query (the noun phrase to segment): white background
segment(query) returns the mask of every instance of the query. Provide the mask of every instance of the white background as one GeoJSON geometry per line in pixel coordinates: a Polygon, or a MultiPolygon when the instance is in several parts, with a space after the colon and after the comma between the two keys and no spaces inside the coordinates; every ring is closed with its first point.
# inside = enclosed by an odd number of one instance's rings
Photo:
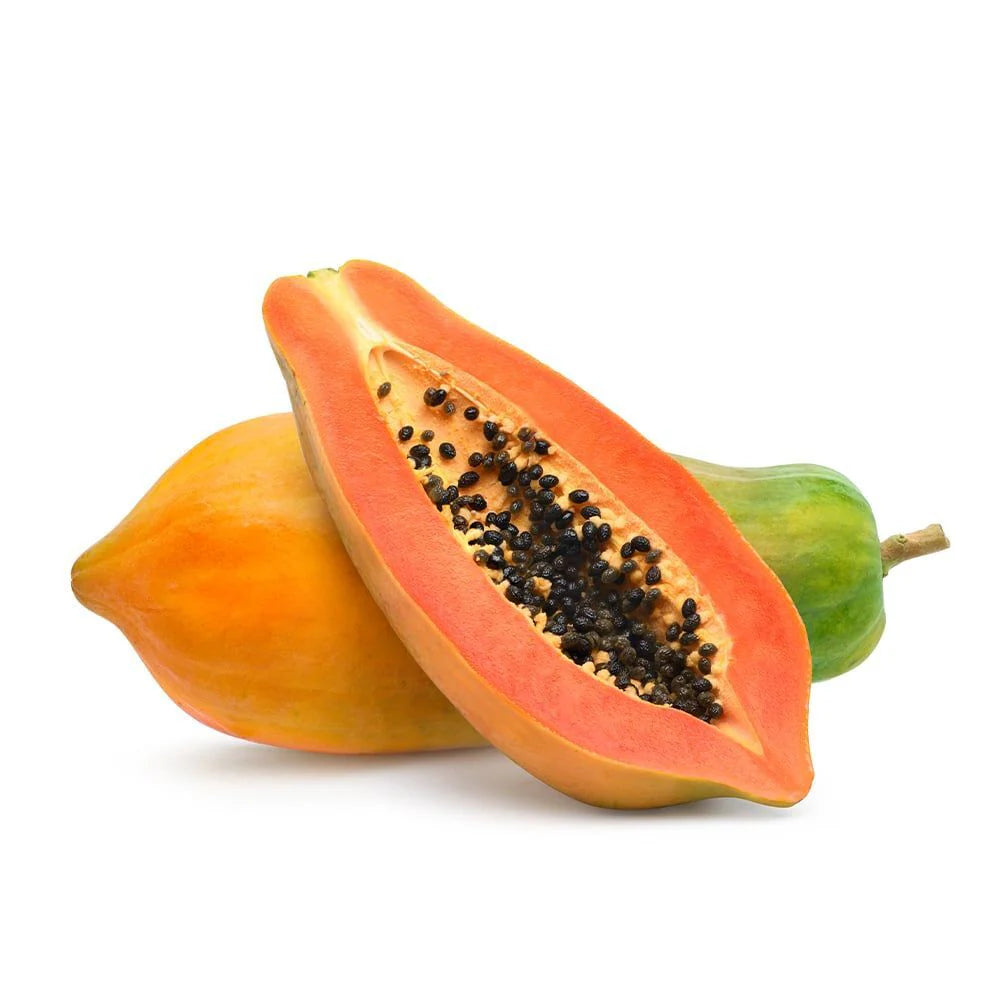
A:
{"type": "Polygon", "coordinates": [[[56,2],[4,14],[2,204],[4,380],[4,711],[3,994],[19,997],[687,996],[719,990],[752,996],[981,996],[990,991],[994,932],[997,655],[987,629],[996,619],[995,467],[998,240],[998,22],[994,3],[502,4],[71,5],[56,2]],[[843,470],[868,494],[884,534],[943,521],[954,548],[896,571],[887,582],[888,630],[876,653],[857,672],[814,689],[811,730],[817,776],[811,796],[790,811],[724,801],[643,814],[602,813],[559,796],[492,751],[373,760],[314,757],[242,744],[200,726],[167,701],[120,634],[73,602],[67,576],[72,559],[114,524],[171,460],[217,427],[288,405],[258,314],[270,278],[367,256],[404,269],[461,312],[561,369],[670,450],[739,465],[814,460],[843,470]]]}

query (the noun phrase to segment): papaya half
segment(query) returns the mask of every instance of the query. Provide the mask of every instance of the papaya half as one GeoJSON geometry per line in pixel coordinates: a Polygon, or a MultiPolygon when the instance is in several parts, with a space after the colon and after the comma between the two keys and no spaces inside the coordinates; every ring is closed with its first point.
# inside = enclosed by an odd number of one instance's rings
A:
{"type": "MultiPolygon", "coordinates": [[[[427,678],[381,615],[344,548],[303,460],[291,413],[255,418],[215,433],[174,463],[114,530],[75,562],[71,582],[79,601],[121,628],[166,693],[192,716],[226,734],[288,748],[338,753],[378,753],[465,747],[486,743],[427,678]],[[353,655],[358,635],[366,636],[363,650],[353,655]]],[[[838,674],[871,639],[870,621],[881,619],[881,587],[857,588],[901,555],[927,552],[944,538],[939,529],[888,539],[873,574],[866,561],[876,546],[874,521],[862,495],[841,475],[819,466],[737,469],[679,458],[719,502],[788,589],[809,631],[814,680],[822,663],[838,674]]]]}
{"type": "Polygon", "coordinates": [[[703,487],[680,463],[657,449],[621,420],[574,407],[532,379],[517,399],[468,372],[454,352],[442,356],[414,341],[413,330],[374,314],[336,271],[274,281],[264,300],[264,321],[288,386],[306,461],[356,567],[380,608],[419,665],[480,734],[544,782],[584,802],[611,807],[653,807],[713,796],[739,796],[774,805],[792,805],[805,795],[813,779],[806,726],[811,669],[806,629],[782,584],[703,487]]]}

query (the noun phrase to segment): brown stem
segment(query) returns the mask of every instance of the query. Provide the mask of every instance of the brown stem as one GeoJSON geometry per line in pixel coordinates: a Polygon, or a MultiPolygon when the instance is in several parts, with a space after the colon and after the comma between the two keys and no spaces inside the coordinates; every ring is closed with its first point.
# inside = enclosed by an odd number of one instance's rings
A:
{"type": "Polygon", "coordinates": [[[940,524],[932,524],[926,528],[907,534],[896,534],[884,540],[881,544],[881,553],[884,577],[890,570],[901,562],[948,548],[951,545],[940,524]]]}

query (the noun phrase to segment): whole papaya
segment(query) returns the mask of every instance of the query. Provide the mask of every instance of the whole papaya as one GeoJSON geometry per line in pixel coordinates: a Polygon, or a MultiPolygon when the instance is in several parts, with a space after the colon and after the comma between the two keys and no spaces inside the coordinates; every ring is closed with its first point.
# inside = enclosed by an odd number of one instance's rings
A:
{"type": "MultiPolygon", "coordinates": [[[[384,620],[354,568],[305,466],[291,413],[253,419],[218,432],[196,446],[166,472],[121,524],[77,560],[72,570],[72,586],[81,603],[119,626],[168,695],[195,718],[230,735],[283,747],[341,753],[381,753],[479,745],[484,742],[431,683],[384,620]]],[[[869,507],[853,486],[831,470],[804,465],[765,470],[737,470],[682,458],[783,581],[807,625],[814,663],[827,677],[853,666],[875,646],[883,620],[881,597],[882,560],[869,507]]],[[[929,551],[943,544],[939,529],[888,540],[886,560],[929,551]]]]}

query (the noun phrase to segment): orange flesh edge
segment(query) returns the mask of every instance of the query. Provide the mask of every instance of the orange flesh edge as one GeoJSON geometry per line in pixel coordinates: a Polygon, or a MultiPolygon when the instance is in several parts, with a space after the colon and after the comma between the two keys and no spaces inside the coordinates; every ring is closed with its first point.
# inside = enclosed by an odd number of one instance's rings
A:
{"type": "MultiPolygon", "coordinates": [[[[634,700],[582,673],[539,637],[471,559],[456,558],[455,543],[423,491],[378,411],[368,369],[371,347],[364,330],[382,338],[381,324],[390,323],[426,348],[434,311],[411,286],[397,301],[427,308],[423,326],[406,313],[364,308],[375,298],[383,304],[393,296],[349,295],[350,271],[324,283],[301,278],[278,279],[265,298],[265,317],[276,350],[290,377],[301,429],[319,483],[367,585],[422,666],[481,732],[542,777],[580,797],[609,804],[657,804],[705,794],[740,794],[784,804],[799,799],[812,780],[805,732],[810,663],[804,628],[778,581],[689,474],[612,414],[604,425],[616,448],[593,450],[594,402],[577,390],[591,410],[588,421],[573,421],[573,401],[546,409],[543,429],[565,449],[576,454],[643,521],[656,528],[710,594],[734,641],[727,676],[766,752],[753,753],[715,728],[677,711],[657,709],[634,700]],[[598,778],[594,758],[609,763],[617,791],[598,778]],[[576,754],[590,757],[573,778],[576,754]],[[545,757],[563,758],[554,776],[545,757]],[[499,732],[493,715],[504,716],[499,732]]],[[[476,348],[453,323],[437,324],[455,335],[437,337],[433,346],[448,352],[446,368],[476,348]]],[[[539,399],[538,363],[531,384],[509,380],[529,401],[539,399]]],[[[491,357],[486,363],[508,390],[507,371],[491,357]]],[[[517,397],[510,404],[528,409],[517,397]]]]}

